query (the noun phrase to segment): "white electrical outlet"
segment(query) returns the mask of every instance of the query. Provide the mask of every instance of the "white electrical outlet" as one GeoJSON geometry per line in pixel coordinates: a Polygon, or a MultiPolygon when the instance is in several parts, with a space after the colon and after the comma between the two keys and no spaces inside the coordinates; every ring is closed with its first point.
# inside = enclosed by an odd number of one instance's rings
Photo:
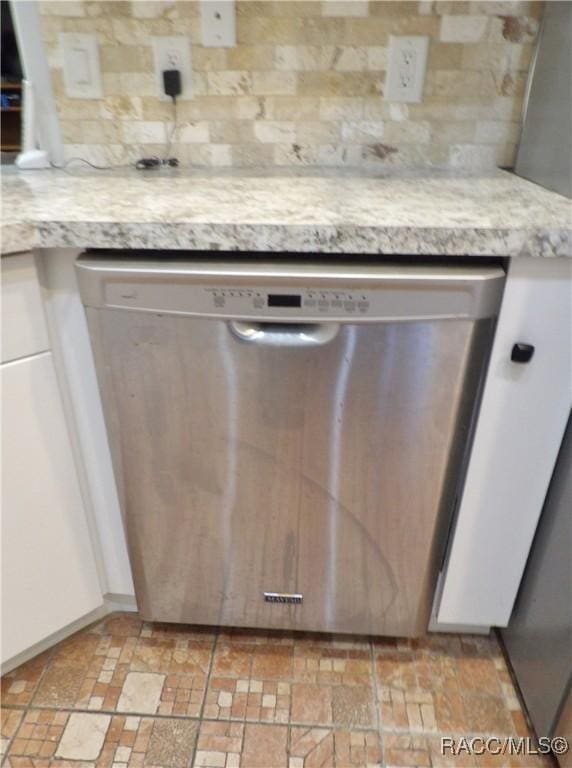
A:
{"type": "Polygon", "coordinates": [[[425,77],[429,43],[429,36],[390,36],[389,58],[385,94],[386,101],[412,103],[421,102],[425,77]]]}
{"type": "Polygon", "coordinates": [[[177,99],[192,99],[192,80],[191,47],[188,38],[181,36],[162,36],[160,37],[152,37],[152,44],[154,59],[154,66],[159,98],[165,101],[172,100],[164,92],[163,71],[173,69],[179,70],[181,74],[181,94],[177,99]]]}
{"type": "Polygon", "coordinates": [[[204,47],[232,47],[236,45],[236,33],[235,4],[234,0],[202,0],[201,5],[201,24],[202,42],[204,47]]]}
{"type": "Polygon", "coordinates": [[[66,95],[70,98],[91,99],[101,99],[103,95],[97,37],[93,34],[60,33],[59,38],[62,51],[64,87],[66,95]]]}

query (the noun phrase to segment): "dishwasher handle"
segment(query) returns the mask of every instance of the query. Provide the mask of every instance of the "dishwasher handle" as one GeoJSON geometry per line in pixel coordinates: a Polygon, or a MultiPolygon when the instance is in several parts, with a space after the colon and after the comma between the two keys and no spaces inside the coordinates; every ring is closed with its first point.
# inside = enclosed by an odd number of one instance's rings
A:
{"type": "Polygon", "coordinates": [[[272,347],[313,347],[327,344],[337,336],[340,328],[340,323],[285,323],[230,320],[228,324],[229,329],[233,336],[243,342],[272,347]]]}

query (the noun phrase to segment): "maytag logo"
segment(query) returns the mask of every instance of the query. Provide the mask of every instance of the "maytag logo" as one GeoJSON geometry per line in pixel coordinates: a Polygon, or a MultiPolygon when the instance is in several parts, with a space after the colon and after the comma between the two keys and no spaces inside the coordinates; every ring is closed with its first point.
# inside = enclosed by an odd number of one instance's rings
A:
{"type": "Polygon", "coordinates": [[[303,595],[301,594],[277,593],[273,592],[264,592],[264,600],[271,603],[294,604],[302,604],[303,600],[303,595]]]}

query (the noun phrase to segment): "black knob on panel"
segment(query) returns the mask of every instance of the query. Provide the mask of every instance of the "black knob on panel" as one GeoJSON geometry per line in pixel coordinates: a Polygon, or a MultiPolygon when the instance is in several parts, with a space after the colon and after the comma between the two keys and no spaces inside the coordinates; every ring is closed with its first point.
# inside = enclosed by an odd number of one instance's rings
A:
{"type": "Polygon", "coordinates": [[[532,359],[534,352],[534,346],[530,344],[522,343],[514,343],[511,354],[511,361],[518,363],[528,363],[532,359]]]}

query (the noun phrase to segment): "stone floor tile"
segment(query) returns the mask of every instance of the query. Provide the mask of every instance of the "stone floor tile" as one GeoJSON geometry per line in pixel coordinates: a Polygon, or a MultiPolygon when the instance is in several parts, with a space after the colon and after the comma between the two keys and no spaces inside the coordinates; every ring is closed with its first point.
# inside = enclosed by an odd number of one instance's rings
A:
{"type": "Polygon", "coordinates": [[[510,736],[514,734],[514,728],[513,721],[503,699],[499,697],[489,696],[464,696],[464,706],[468,732],[510,736]]]}
{"type": "Polygon", "coordinates": [[[416,687],[417,683],[415,664],[413,653],[408,651],[398,652],[391,652],[375,653],[375,670],[378,686],[396,689],[405,690],[416,687]]]}
{"type": "Polygon", "coordinates": [[[381,746],[376,732],[335,730],[316,727],[297,727],[293,726],[290,730],[289,768],[305,768],[339,766],[343,768],[375,768],[381,765],[381,746]]]}
{"type": "Polygon", "coordinates": [[[315,684],[305,683],[297,683],[292,686],[292,704],[291,717],[293,722],[300,723],[331,725],[333,721],[332,704],[332,688],[328,686],[320,686],[315,684]]]}
{"type": "Polygon", "coordinates": [[[9,748],[7,765],[16,765],[19,759],[32,761],[49,761],[55,753],[69,718],[69,713],[52,710],[28,710],[25,714],[9,748]]]}
{"type": "Polygon", "coordinates": [[[431,766],[431,757],[429,744],[426,737],[406,734],[402,735],[387,733],[383,733],[382,738],[382,742],[385,764],[388,766],[393,766],[401,768],[423,768],[426,766],[431,766]]]}
{"type": "Polygon", "coordinates": [[[186,768],[190,763],[195,745],[199,722],[190,719],[176,718],[152,718],[72,712],[65,712],[57,710],[37,709],[27,712],[9,749],[7,768],[110,768],[120,766],[130,768],[186,768]]]}
{"type": "Polygon", "coordinates": [[[240,768],[288,768],[288,751],[287,747],[288,737],[288,726],[259,724],[245,724],[243,749],[241,757],[240,768]]]}
{"type": "Polygon", "coordinates": [[[55,647],[35,696],[34,705],[49,707],[85,709],[96,711],[117,711],[128,675],[134,673],[162,675],[163,683],[159,698],[153,711],[147,707],[141,710],[134,709],[124,696],[121,700],[121,709],[149,714],[198,716],[202,708],[214,640],[214,633],[181,625],[149,625],[128,614],[114,614],[92,627],[77,634],[55,647]]]}
{"type": "Polygon", "coordinates": [[[64,663],[54,663],[47,670],[42,680],[34,699],[34,705],[39,705],[51,707],[73,707],[77,701],[86,675],[86,669],[82,667],[64,663]]]}
{"type": "Polygon", "coordinates": [[[71,760],[94,761],[99,757],[111,720],[110,715],[96,714],[90,714],[75,712],[70,715],[56,750],[55,754],[56,758],[71,760]]]}
{"type": "Polygon", "coordinates": [[[452,754],[451,750],[444,748],[441,740],[441,736],[434,736],[427,739],[431,758],[431,763],[433,768],[473,768],[477,765],[476,758],[472,755],[464,753],[458,754],[452,754]]]}
{"type": "Polygon", "coordinates": [[[333,639],[325,636],[305,635],[286,638],[287,642],[275,644],[267,641],[267,633],[263,633],[263,639],[252,633],[224,633],[217,643],[206,700],[204,714],[206,718],[279,723],[295,722],[311,724],[370,727],[376,723],[373,701],[373,680],[369,645],[361,639],[349,638],[333,639]]]}
{"type": "Polygon", "coordinates": [[[3,676],[1,682],[1,692],[2,704],[7,707],[25,705],[29,704],[48,663],[51,653],[52,652],[48,651],[37,656],[33,659],[21,665],[12,671],[3,676]]]}
{"type": "Polygon", "coordinates": [[[129,614],[115,614],[57,645],[53,650],[3,677],[2,747],[7,750],[5,768],[187,768],[194,754],[195,768],[317,768],[368,768],[382,764],[381,750],[384,746],[384,765],[474,768],[541,768],[549,763],[533,756],[472,757],[440,754],[440,735],[495,735],[529,736],[529,729],[496,637],[439,635],[416,640],[374,640],[372,664],[370,643],[362,638],[241,630],[221,631],[215,647],[213,632],[183,625],[151,624],[129,614]],[[381,720],[383,745],[376,734],[378,716],[381,720]],[[94,753],[96,739],[100,750],[95,758],[85,756],[94,753]]]}
{"type": "Polygon", "coordinates": [[[148,714],[154,714],[157,712],[165,679],[165,675],[153,673],[139,672],[129,672],[126,677],[117,705],[118,710],[122,712],[128,712],[148,714]]]}
{"type": "Polygon", "coordinates": [[[496,668],[492,659],[477,657],[470,657],[457,659],[457,674],[460,687],[465,691],[471,693],[477,693],[495,696],[501,696],[501,689],[496,668]]]}
{"type": "Polygon", "coordinates": [[[10,740],[15,734],[19,726],[24,713],[22,710],[11,709],[7,708],[2,708],[0,711],[0,758],[6,753],[10,740]]]}
{"type": "Polygon", "coordinates": [[[196,766],[207,766],[221,760],[220,755],[224,755],[223,765],[234,762],[238,764],[242,746],[244,731],[244,725],[240,723],[219,721],[219,722],[203,721],[200,725],[195,762],[196,766]]]}
{"type": "Polygon", "coordinates": [[[180,719],[155,719],[153,725],[148,746],[145,756],[145,764],[157,766],[164,768],[186,768],[189,764],[190,757],[195,745],[199,725],[196,721],[180,719]]]}

